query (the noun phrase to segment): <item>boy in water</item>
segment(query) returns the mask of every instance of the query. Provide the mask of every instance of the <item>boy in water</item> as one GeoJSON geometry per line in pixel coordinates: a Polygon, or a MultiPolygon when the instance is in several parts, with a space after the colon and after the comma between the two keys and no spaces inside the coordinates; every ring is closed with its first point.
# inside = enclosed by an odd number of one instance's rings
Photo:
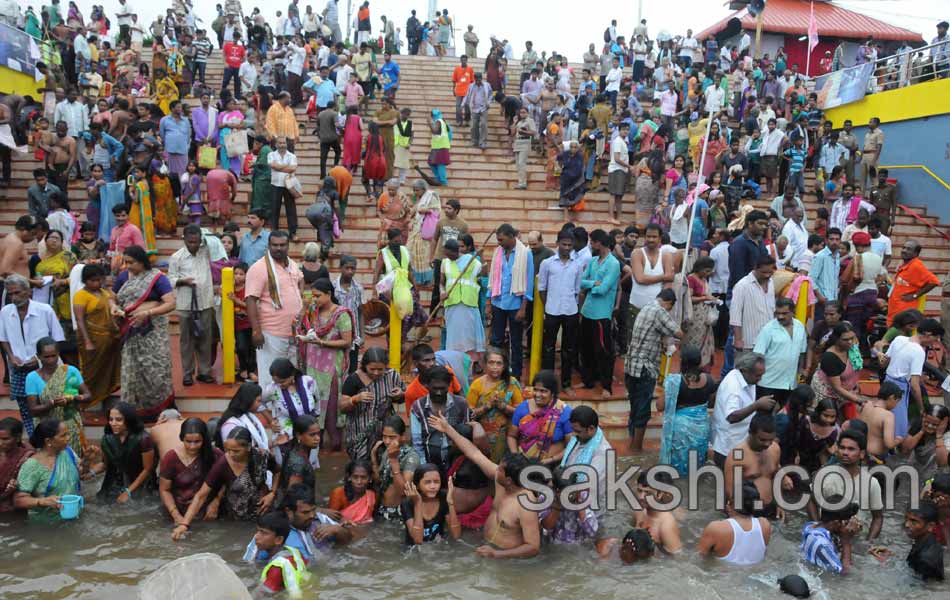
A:
{"type": "MultiPolygon", "coordinates": [[[[800,554],[803,559],[823,569],[844,575],[852,567],[852,538],[860,529],[860,522],[855,518],[859,507],[855,502],[837,510],[822,508],[818,522],[807,522],[803,528],[800,554]],[[837,542],[832,536],[837,535],[837,542]]],[[[826,499],[829,505],[840,505],[844,498],[840,495],[833,495],[826,499]]]]}
{"type": "Polygon", "coordinates": [[[259,584],[253,593],[253,598],[265,598],[286,590],[289,597],[295,600],[304,597],[300,585],[310,578],[306,563],[299,550],[285,545],[290,532],[290,523],[285,515],[277,512],[272,512],[261,516],[258,520],[254,541],[257,551],[254,557],[255,563],[264,564],[259,584]]]}
{"type": "MultiPolygon", "coordinates": [[[[931,530],[932,525],[938,521],[938,508],[932,501],[923,500],[916,509],[910,508],[905,514],[904,529],[913,542],[911,550],[906,559],[908,566],[919,576],[925,580],[935,579],[941,582],[944,578],[944,553],[943,548],[937,541],[931,530]]],[[[881,546],[877,546],[870,549],[870,553],[883,563],[891,554],[890,550],[881,546]]]]}
{"type": "Polygon", "coordinates": [[[869,463],[880,465],[885,464],[886,458],[889,451],[899,445],[903,438],[895,436],[895,419],[893,411],[900,401],[903,392],[897,385],[891,382],[885,382],[881,384],[876,400],[872,399],[863,405],[859,414],[861,418],[868,426],[867,443],[867,451],[869,463]]]}
{"type": "Polygon", "coordinates": [[[634,512],[634,523],[636,527],[646,529],[649,533],[652,541],[662,550],[668,554],[676,554],[682,550],[682,545],[679,527],[673,512],[653,509],[653,505],[668,504],[672,499],[672,494],[664,489],[674,486],[671,475],[666,472],[659,472],[655,476],[656,483],[663,484],[664,490],[654,487],[648,482],[647,473],[640,471],[637,482],[637,497],[643,508],[634,512]]]}
{"type": "Polygon", "coordinates": [[[624,564],[629,565],[641,560],[647,559],[655,555],[655,544],[648,530],[637,528],[628,531],[622,540],[616,537],[604,538],[597,541],[596,548],[598,555],[601,559],[609,559],[616,555],[624,564]]]}

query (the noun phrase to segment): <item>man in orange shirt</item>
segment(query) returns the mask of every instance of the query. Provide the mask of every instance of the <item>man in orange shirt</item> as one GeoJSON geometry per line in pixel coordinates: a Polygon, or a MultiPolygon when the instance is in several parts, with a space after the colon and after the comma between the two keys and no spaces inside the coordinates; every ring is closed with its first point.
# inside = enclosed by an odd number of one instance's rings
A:
{"type": "Polygon", "coordinates": [[[921,246],[917,241],[909,240],[902,246],[901,255],[903,262],[898,268],[895,274],[893,287],[889,299],[887,321],[888,325],[892,322],[894,315],[905,310],[918,308],[920,298],[939,285],[939,279],[926,268],[919,257],[921,246]]]}
{"type": "MultiPolygon", "coordinates": [[[[456,122],[457,126],[463,126],[462,109],[463,101],[474,78],[474,72],[472,67],[468,66],[468,57],[463,54],[460,58],[461,64],[454,69],[452,80],[454,85],[454,94],[456,98],[456,122]]],[[[465,110],[464,126],[468,126],[471,118],[470,108],[466,105],[465,110]]]]}
{"type": "MultiPolygon", "coordinates": [[[[412,349],[412,358],[417,370],[417,376],[408,386],[405,393],[407,415],[415,401],[428,395],[428,388],[421,382],[426,378],[426,374],[436,365],[436,356],[432,347],[427,344],[419,344],[412,349]]],[[[462,388],[452,368],[447,365],[445,367],[453,377],[449,390],[449,394],[461,394],[462,388]]]]}

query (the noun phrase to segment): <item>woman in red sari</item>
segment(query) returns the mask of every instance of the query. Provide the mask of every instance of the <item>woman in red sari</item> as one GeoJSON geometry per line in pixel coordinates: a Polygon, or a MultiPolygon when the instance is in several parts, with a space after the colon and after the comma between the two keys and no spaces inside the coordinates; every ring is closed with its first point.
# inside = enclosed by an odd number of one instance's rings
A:
{"type": "Polygon", "coordinates": [[[521,453],[546,465],[558,465],[562,459],[568,436],[574,434],[569,422],[571,407],[558,399],[558,377],[552,370],[541,370],[533,380],[533,395],[529,396],[526,389],[527,399],[518,406],[512,416],[512,426],[508,428],[507,441],[509,452],[521,453]]]}
{"type": "Polygon", "coordinates": [[[0,420],[0,514],[14,511],[14,496],[17,490],[17,479],[21,466],[33,453],[32,449],[24,445],[22,440],[23,426],[20,421],[11,417],[0,420]]]}
{"type": "Polygon", "coordinates": [[[500,61],[496,49],[492,48],[489,53],[488,57],[486,58],[484,71],[486,80],[491,86],[493,92],[503,91],[502,79],[502,75],[500,67],[500,61]]]}
{"type": "Polygon", "coordinates": [[[347,107],[347,113],[343,138],[343,154],[342,163],[352,174],[356,170],[360,163],[362,148],[362,122],[358,112],[358,106],[347,107]]]}
{"type": "Polygon", "coordinates": [[[386,175],[387,165],[383,140],[376,122],[370,122],[368,126],[368,134],[366,142],[366,150],[363,171],[363,182],[367,195],[375,198],[380,195],[386,175]]]}

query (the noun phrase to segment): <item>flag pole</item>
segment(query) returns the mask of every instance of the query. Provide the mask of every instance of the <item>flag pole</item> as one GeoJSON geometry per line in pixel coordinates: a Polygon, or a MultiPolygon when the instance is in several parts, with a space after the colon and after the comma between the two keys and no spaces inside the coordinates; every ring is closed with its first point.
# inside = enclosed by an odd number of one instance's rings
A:
{"type": "Polygon", "coordinates": [[[810,11],[809,30],[807,33],[808,38],[806,46],[807,50],[806,57],[806,68],[805,73],[806,77],[810,77],[810,67],[811,55],[813,50],[811,38],[811,33],[812,25],[814,22],[814,3],[813,0],[810,4],[810,11]]]}

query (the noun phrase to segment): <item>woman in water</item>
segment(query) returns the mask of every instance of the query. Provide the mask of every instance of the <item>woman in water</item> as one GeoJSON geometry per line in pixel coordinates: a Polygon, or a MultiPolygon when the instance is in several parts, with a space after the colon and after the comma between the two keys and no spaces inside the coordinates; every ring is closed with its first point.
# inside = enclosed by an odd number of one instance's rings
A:
{"type": "Polygon", "coordinates": [[[932,478],[939,472],[948,470],[948,447],[950,447],[950,436],[947,432],[950,421],[950,413],[946,406],[936,404],[928,405],[921,417],[916,418],[911,422],[908,434],[898,447],[903,455],[911,455],[914,463],[919,473],[919,480],[923,482],[932,478]]]}
{"type": "MultiPolygon", "coordinates": [[[[192,417],[182,423],[179,435],[181,447],[170,450],[162,457],[159,469],[159,488],[162,505],[177,526],[182,522],[195,496],[200,489],[213,465],[223,454],[219,449],[214,448],[210,434],[206,425],[201,419],[192,417]]],[[[219,515],[220,495],[210,499],[205,506],[199,507],[199,514],[204,514],[204,520],[215,520],[219,515]]]]}
{"type": "Polygon", "coordinates": [[[98,495],[99,499],[109,502],[126,503],[133,498],[133,494],[144,492],[153,482],[156,450],[152,440],[137,414],[134,405],[119,401],[110,411],[101,444],[103,462],[93,468],[93,472],[106,472],[98,495]]]}
{"type": "Polygon", "coordinates": [[[411,480],[414,472],[421,462],[418,453],[412,445],[407,443],[405,438],[406,424],[399,415],[391,415],[384,420],[382,430],[382,439],[375,443],[370,454],[373,471],[373,478],[377,483],[380,496],[377,506],[377,511],[380,517],[387,521],[399,519],[399,507],[404,497],[406,483],[411,480]]]}
{"type": "MultiPolygon", "coordinates": [[[[482,529],[491,511],[493,499],[492,492],[492,481],[475,462],[468,458],[455,442],[452,442],[449,451],[449,467],[446,473],[447,478],[453,482],[454,491],[450,498],[455,504],[461,525],[466,529],[477,530],[482,529]]],[[[468,441],[474,443],[477,427],[480,438],[484,434],[479,426],[468,423],[463,423],[454,426],[455,431],[468,441]]]]}
{"type": "Polygon", "coordinates": [[[84,286],[73,295],[73,311],[75,315],[80,368],[91,393],[90,405],[94,406],[103,402],[119,388],[121,376],[120,372],[121,354],[118,348],[118,329],[113,316],[113,308],[115,304],[115,295],[109,290],[102,287],[107,273],[106,268],[98,264],[88,264],[83,267],[81,279],[84,286]]]}
{"type": "Polygon", "coordinates": [[[716,383],[708,373],[703,372],[701,351],[694,346],[687,346],[681,350],[680,373],[668,374],[664,381],[664,394],[657,399],[657,410],[663,414],[663,427],[659,463],[673,466],[682,476],[688,472],[689,453],[695,450],[699,467],[705,463],[709,429],[708,422],[708,406],[716,388],[716,383]]]}
{"type": "Polygon", "coordinates": [[[412,481],[406,484],[405,497],[400,507],[401,515],[406,532],[405,541],[407,545],[421,544],[449,535],[454,539],[461,538],[461,526],[453,501],[454,483],[449,478],[446,491],[442,489],[442,479],[438,466],[427,462],[415,470],[412,481]]]}
{"type": "Polygon", "coordinates": [[[229,403],[228,407],[221,416],[219,422],[220,424],[215,434],[215,443],[218,448],[224,450],[224,442],[234,428],[247,428],[255,447],[267,453],[271,445],[267,429],[257,416],[261,403],[261,388],[257,383],[247,382],[241,385],[229,403]]]}
{"type": "Polygon", "coordinates": [[[32,522],[55,523],[60,521],[60,497],[69,494],[79,494],[81,473],[77,456],[69,447],[67,426],[56,419],[47,419],[37,424],[29,441],[36,453],[24,462],[17,477],[17,489],[13,505],[18,509],[26,509],[32,522]]]}
{"type": "Polygon", "coordinates": [[[316,383],[315,395],[319,405],[318,413],[321,417],[321,429],[325,431],[326,447],[332,450],[341,450],[344,419],[339,406],[339,396],[344,376],[349,372],[349,350],[352,345],[354,316],[348,308],[336,304],[331,280],[319,279],[312,284],[311,300],[304,308],[299,319],[299,332],[298,343],[307,373],[316,383]]]}
{"type": "Polygon", "coordinates": [[[340,411],[347,415],[344,433],[344,445],[351,460],[368,459],[372,447],[382,436],[382,425],[386,418],[395,414],[393,405],[405,402],[405,391],[404,384],[397,371],[388,367],[388,354],[385,349],[373,347],[367,350],[362,357],[359,369],[347,377],[341,388],[340,411]]]}
{"type": "Polygon", "coordinates": [[[336,488],[330,493],[329,504],[330,510],[339,511],[343,520],[352,522],[356,524],[366,524],[372,521],[376,503],[376,494],[372,487],[373,468],[368,461],[360,459],[349,462],[345,468],[344,485],[336,488]]]}
{"type": "Polygon", "coordinates": [[[44,337],[37,342],[36,350],[40,365],[38,369],[28,374],[25,383],[25,388],[30,411],[35,419],[44,418],[55,418],[67,426],[70,447],[77,456],[83,456],[85,439],[79,405],[87,404],[92,396],[80,372],[76,367],[62,363],[57,343],[52,337],[44,337]]]}
{"type": "Polygon", "coordinates": [[[555,465],[561,462],[568,435],[573,435],[569,420],[571,408],[558,399],[558,384],[557,375],[552,370],[541,370],[533,380],[533,395],[521,403],[515,410],[512,417],[512,426],[508,428],[507,441],[509,451],[513,453],[521,453],[546,465],[555,465]]]}
{"type": "Polygon", "coordinates": [[[321,411],[316,398],[317,387],[313,378],[300,372],[288,358],[277,358],[270,366],[269,370],[272,381],[263,391],[262,407],[270,412],[271,431],[277,435],[277,445],[291,440],[294,419],[303,415],[319,416],[321,411]]]}
{"type": "Polygon", "coordinates": [[[838,410],[838,418],[839,422],[857,417],[857,405],[865,403],[865,399],[859,392],[860,370],[855,368],[849,356],[851,348],[857,343],[857,337],[851,324],[843,320],[832,329],[827,351],[822,354],[818,362],[819,368],[812,382],[818,403],[827,398],[833,400],[838,410]]]}
{"type": "Polygon", "coordinates": [[[516,409],[523,401],[522,394],[519,382],[511,376],[507,355],[497,348],[489,348],[485,355],[485,374],[472,382],[467,395],[467,401],[472,410],[472,417],[480,423],[488,439],[489,455],[493,462],[498,463],[506,452],[506,442],[508,429],[511,423],[511,418],[516,409]]]}
{"type": "MultiPolygon", "coordinates": [[[[294,418],[292,427],[293,439],[279,448],[275,455],[280,467],[281,496],[291,486],[299,483],[304,485],[311,490],[311,499],[315,498],[315,470],[320,467],[318,454],[321,438],[321,431],[320,426],[316,418],[310,415],[301,415],[294,418]]],[[[280,497],[278,504],[284,499],[280,497]]]]}
{"type": "Polygon", "coordinates": [[[23,425],[18,419],[8,417],[0,420],[0,514],[11,512],[15,510],[14,501],[17,485],[17,478],[22,466],[34,453],[33,449],[22,441],[23,425]]]}
{"type": "Polygon", "coordinates": [[[217,460],[207,475],[203,484],[193,499],[183,520],[175,526],[172,536],[172,540],[180,540],[189,529],[200,509],[210,497],[216,496],[224,489],[222,509],[230,518],[243,521],[253,521],[260,515],[267,513],[273,505],[279,485],[279,474],[268,484],[268,472],[277,471],[275,460],[266,452],[254,447],[250,432],[241,426],[231,431],[224,443],[224,455],[217,460]]]}

